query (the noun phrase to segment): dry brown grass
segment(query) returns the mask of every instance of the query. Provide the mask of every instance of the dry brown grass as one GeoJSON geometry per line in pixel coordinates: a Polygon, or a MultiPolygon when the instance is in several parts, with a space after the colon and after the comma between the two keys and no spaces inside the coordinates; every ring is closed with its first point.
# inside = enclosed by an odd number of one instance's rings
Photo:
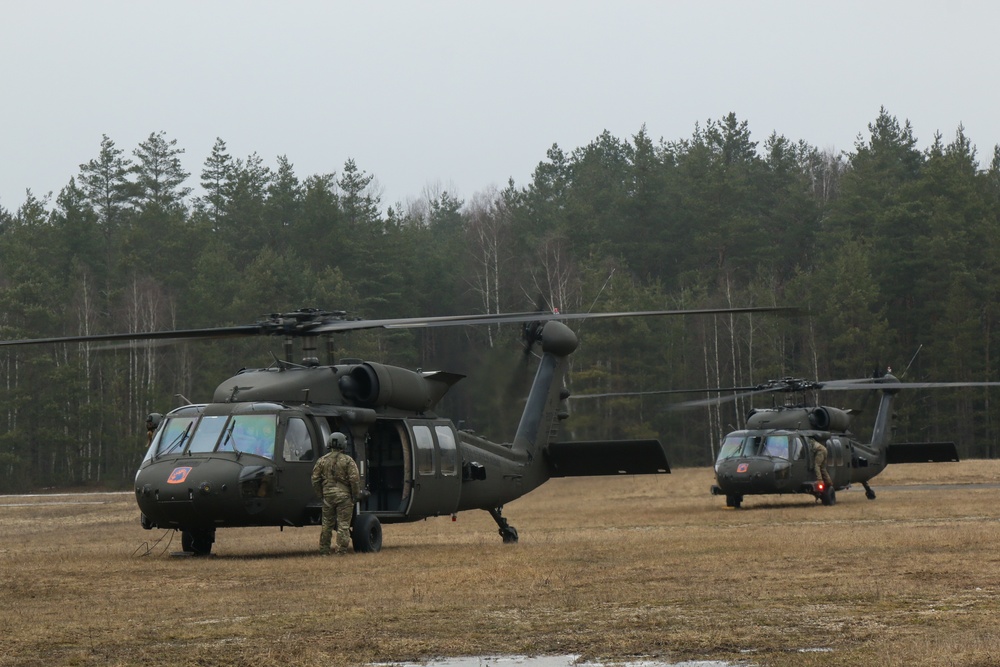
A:
{"type": "Polygon", "coordinates": [[[482,654],[580,654],[589,659],[730,660],[762,665],[1000,665],[1000,489],[976,484],[1000,484],[1000,461],[973,461],[956,464],[894,466],[874,481],[879,499],[870,503],[859,489],[840,493],[836,507],[822,507],[801,496],[748,498],[739,511],[708,495],[711,469],[682,469],[669,476],[554,480],[504,510],[521,535],[520,544],[504,546],[485,511],[386,528],[382,553],[325,559],[314,555],[319,529],[221,529],[211,559],[173,558],[180,541],[153,543],[164,532],[142,530],[130,495],[17,498],[0,496],[0,639],[0,665],[342,665],[482,654]]]}

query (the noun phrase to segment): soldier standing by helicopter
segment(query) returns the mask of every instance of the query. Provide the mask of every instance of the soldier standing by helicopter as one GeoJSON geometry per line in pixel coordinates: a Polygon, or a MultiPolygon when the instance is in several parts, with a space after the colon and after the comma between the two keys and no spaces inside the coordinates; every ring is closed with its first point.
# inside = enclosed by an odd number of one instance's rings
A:
{"type": "Polygon", "coordinates": [[[827,469],[826,462],[828,454],[827,448],[817,439],[812,439],[813,468],[817,481],[822,481],[829,490],[833,485],[832,480],[827,469]]]}
{"type": "Polygon", "coordinates": [[[346,554],[350,540],[350,526],[354,504],[360,495],[360,477],[357,465],[351,456],[345,452],[347,440],[343,433],[335,432],[330,435],[328,443],[330,451],[318,460],[311,476],[312,484],[317,495],[323,497],[322,522],[319,550],[322,555],[330,554],[333,526],[337,525],[336,549],[331,553],[346,554]]]}

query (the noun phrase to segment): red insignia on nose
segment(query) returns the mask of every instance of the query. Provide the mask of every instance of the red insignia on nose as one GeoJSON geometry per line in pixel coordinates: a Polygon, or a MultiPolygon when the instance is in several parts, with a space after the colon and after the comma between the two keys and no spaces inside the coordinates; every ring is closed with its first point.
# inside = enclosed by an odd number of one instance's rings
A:
{"type": "Polygon", "coordinates": [[[179,484],[184,482],[192,469],[191,467],[178,467],[172,471],[168,478],[167,483],[172,484],[179,484]]]}

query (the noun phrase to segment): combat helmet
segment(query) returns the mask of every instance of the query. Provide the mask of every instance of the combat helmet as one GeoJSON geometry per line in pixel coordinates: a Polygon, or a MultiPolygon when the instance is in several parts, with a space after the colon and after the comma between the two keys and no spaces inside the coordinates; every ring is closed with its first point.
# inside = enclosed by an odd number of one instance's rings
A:
{"type": "Polygon", "coordinates": [[[342,432],[333,432],[328,439],[328,447],[330,451],[346,451],[347,438],[342,432]]]}

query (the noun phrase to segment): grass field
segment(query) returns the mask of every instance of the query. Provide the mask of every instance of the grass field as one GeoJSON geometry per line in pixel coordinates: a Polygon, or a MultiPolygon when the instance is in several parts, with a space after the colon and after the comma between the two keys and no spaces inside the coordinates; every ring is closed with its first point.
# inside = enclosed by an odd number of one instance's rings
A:
{"type": "Polygon", "coordinates": [[[711,469],[681,469],[668,476],[553,480],[503,510],[520,534],[520,544],[503,545],[487,512],[385,527],[382,553],[323,558],[315,554],[319,529],[222,529],[210,559],[170,557],[180,549],[179,534],[142,530],[132,495],[0,497],[0,665],[349,665],[473,655],[579,655],[588,660],[680,662],[686,660],[721,660],[750,665],[1000,665],[1000,460],[950,464],[893,466],[873,482],[879,499],[868,502],[859,488],[839,493],[837,506],[824,507],[803,496],[747,497],[742,510],[725,509],[723,500],[709,496],[711,469]]]}

